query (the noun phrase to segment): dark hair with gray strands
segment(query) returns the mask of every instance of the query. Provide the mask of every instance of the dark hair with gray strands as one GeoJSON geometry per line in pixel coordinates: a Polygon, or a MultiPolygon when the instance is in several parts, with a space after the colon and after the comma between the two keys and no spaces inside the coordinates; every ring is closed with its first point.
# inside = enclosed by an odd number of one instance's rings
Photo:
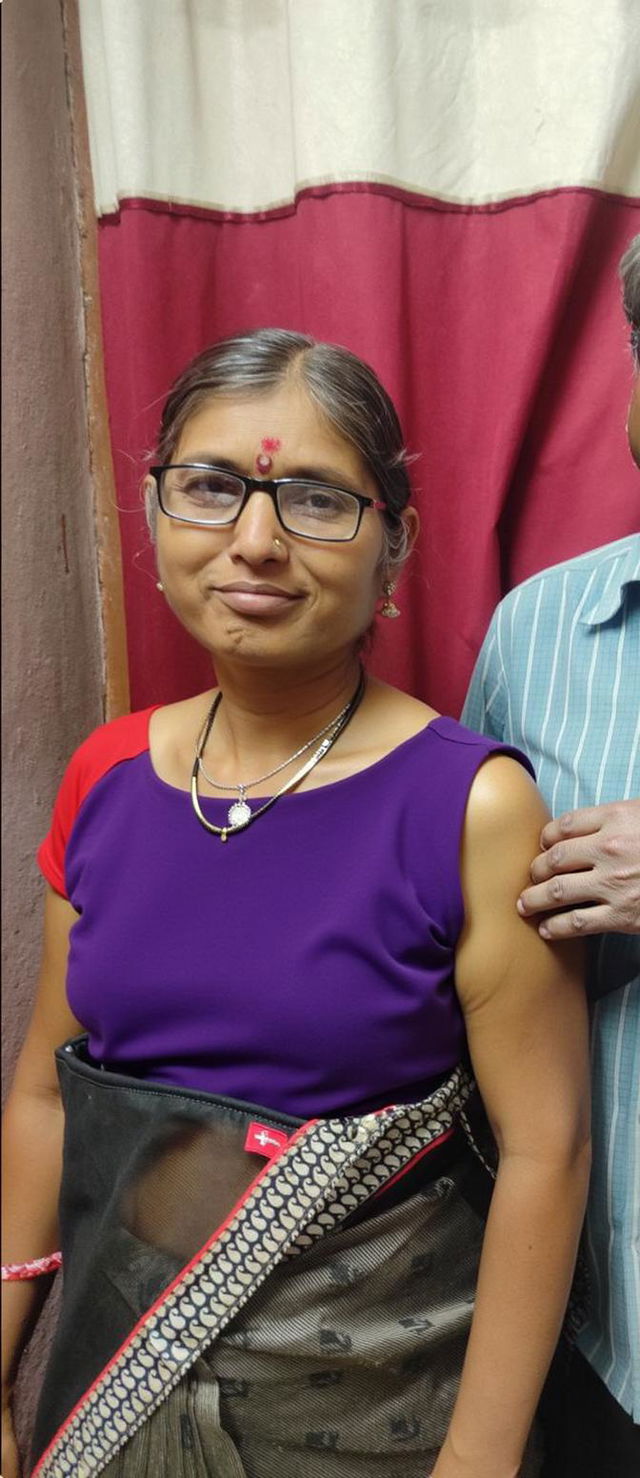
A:
{"type": "Polygon", "coordinates": [[[214,397],[252,397],[268,393],[288,380],[300,384],[333,428],[357,449],[375,479],[386,508],[384,518],[385,544],[381,563],[389,575],[399,570],[407,553],[407,535],[401,515],[411,495],[402,431],[393,403],[371,367],[344,347],[317,341],[310,336],[277,328],[256,329],[222,340],[197,356],[178,377],[166,401],[162,415],[156,458],[162,464],[170,462],[185,424],[202,403],[214,397]]]}
{"type": "Polygon", "coordinates": [[[626,316],[631,328],[631,345],[636,368],[640,370],[640,233],[631,241],[620,262],[619,271],[623,292],[623,305],[626,316]]]}

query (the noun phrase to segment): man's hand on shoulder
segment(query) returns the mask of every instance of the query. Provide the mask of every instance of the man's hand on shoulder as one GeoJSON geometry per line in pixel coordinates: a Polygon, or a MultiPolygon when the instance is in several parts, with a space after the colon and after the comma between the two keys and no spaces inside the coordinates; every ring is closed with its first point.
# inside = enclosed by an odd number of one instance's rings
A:
{"type": "Polygon", "coordinates": [[[526,888],[518,901],[518,910],[524,917],[543,914],[538,930],[544,938],[566,939],[606,932],[640,934],[640,800],[626,800],[575,810],[547,823],[541,834],[541,851],[530,868],[533,885],[526,888]]]}

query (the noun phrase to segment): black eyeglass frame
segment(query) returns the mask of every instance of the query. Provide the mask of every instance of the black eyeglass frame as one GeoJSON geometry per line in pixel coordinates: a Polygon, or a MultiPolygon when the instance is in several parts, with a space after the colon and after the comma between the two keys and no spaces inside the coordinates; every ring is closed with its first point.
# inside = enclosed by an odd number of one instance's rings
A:
{"type": "Polygon", "coordinates": [[[215,464],[201,463],[181,463],[151,466],[148,472],[155,480],[160,511],[167,517],[203,528],[229,527],[236,523],[251,496],[256,491],[265,492],[272,500],[278,521],[284,530],[295,537],[321,542],[342,543],[351,542],[357,537],[365,508],[371,507],[378,511],[388,512],[386,503],[339,486],[310,479],[293,477],[272,479],[254,478],[215,464]],[[244,493],[237,511],[232,518],[216,521],[193,518],[171,512],[163,505],[162,494],[163,475],[169,470],[188,470],[217,472],[227,477],[233,478],[244,485],[244,493]],[[322,534],[308,534],[289,528],[285,522],[278,503],[278,492],[280,487],[297,486],[341,493],[355,500],[358,505],[358,516],[354,532],[346,538],[332,538],[322,534]]]}

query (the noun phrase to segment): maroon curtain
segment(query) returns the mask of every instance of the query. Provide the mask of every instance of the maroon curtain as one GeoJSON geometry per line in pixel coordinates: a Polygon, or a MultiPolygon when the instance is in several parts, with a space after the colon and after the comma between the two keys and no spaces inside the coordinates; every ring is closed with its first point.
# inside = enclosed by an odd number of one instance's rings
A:
{"type": "MultiPolygon", "coordinates": [[[[411,454],[414,495],[423,526],[419,546],[397,592],[403,618],[380,628],[370,662],[377,673],[456,716],[492,610],[506,589],[542,568],[637,529],[640,486],[626,446],[625,423],[632,373],[617,275],[619,258],[640,225],[640,202],[627,194],[628,150],[624,32],[617,33],[618,114],[593,120],[597,46],[581,26],[588,59],[581,91],[549,75],[537,8],[505,25],[505,6],[488,0],[484,26],[452,31],[446,51],[435,53],[434,10],[412,0],[393,6],[370,0],[365,8],[379,22],[345,58],[329,28],[338,13],[348,29],[359,7],[294,5],[234,6],[218,0],[186,17],[176,0],[162,0],[176,30],[156,26],[141,0],[112,0],[102,11],[104,54],[97,58],[94,28],[101,6],[82,0],[83,41],[98,213],[106,373],[121,526],[133,706],[182,697],[210,683],[210,662],[179,628],[155,588],[154,563],[141,509],[140,482],[157,433],[161,402],[189,357],[220,336],[261,325],[280,325],[344,344],[373,364],[398,406],[411,454]],[[460,83],[492,64],[499,53],[504,110],[497,129],[482,94],[466,105],[460,83]],[[519,117],[529,42],[537,47],[537,92],[519,117]],[[508,188],[514,170],[523,181],[560,179],[558,188],[508,188]],[[293,181],[290,199],[277,200],[285,154],[293,181]],[[131,58],[127,30],[137,16],[136,44],[150,53],[131,58]],[[447,66],[452,70],[450,132],[446,132],[447,66]],[[322,149],[339,158],[329,183],[322,149]],[[416,176],[443,187],[418,189],[416,176]],[[286,58],[277,49],[278,38],[290,41],[286,58]],[[495,185],[492,199],[475,183],[495,185]]],[[[569,14],[560,0],[557,15],[542,20],[551,29],[569,14]]]]}

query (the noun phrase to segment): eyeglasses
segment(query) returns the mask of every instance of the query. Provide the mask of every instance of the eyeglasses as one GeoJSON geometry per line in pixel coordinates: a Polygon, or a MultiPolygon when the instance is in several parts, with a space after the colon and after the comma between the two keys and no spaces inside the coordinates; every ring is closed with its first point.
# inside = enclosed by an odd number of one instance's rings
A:
{"type": "Polygon", "coordinates": [[[151,467],[150,472],[156,483],[160,509],[167,517],[204,527],[221,527],[235,523],[253,492],[260,491],[272,499],[279,522],[286,531],[304,538],[333,542],[352,541],[357,535],[365,509],[372,508],[382,511],[387,507],[384,502],[316,481],[292,478],[264,480],[229,472],[222,468],[204,464],[172,464],[151,467]]]}

